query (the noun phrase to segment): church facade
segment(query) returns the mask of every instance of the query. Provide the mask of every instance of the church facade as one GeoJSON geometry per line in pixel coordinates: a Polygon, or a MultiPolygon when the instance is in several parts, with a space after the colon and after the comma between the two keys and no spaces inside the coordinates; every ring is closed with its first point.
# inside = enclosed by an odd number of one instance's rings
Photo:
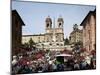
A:
{"type": "Polygon", "coordinates": [[[31,38],[32,38],[32,39],[36,44],[38,47],[38,48],[42,48],[43,47],[47,49],[48,48],[52,50],[53,49],[58,49],[59,47],[60,51],[64,46],[64,32],[63,27],[64,21],[62,17],[60,17],[57,19],[57,23],[55,25],[55,19],[52,20],[50,17],[51,16],[48,16],[45,21],[45,33],[33,35],[23,35],[22,38],[22,43],[25,44],[23,43],[28,43],[31,38]]]}

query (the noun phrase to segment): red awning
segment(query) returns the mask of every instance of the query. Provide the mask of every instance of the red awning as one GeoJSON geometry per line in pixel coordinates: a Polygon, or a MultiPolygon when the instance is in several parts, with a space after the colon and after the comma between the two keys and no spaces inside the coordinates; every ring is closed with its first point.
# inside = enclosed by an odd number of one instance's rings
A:
{"type": "Polygon", "coordinates": [[[86,48],[81,48],[81,52],[87,51],[86,50],[86,48]]]}
{"type": "Polygon", "coordinates": [[[72,51],[68,50],[61,51],[62,55],[63,53],[66,54],[72,54],[72,51]]]}
{"type": "Polygon", "coordinates": [[[35,58],[38,59],[43,57],[43,55],[39,53],[40,54],[36,54],[35,58]]]}
{"type": "Polygon", "coordinates": [[[96,50],[92,50],[91,53],[91,55],[96,55],[96,50]]]}
{"type": "Polygon", "coordinates": [[[29,60],[25,59],[22,58],[19,62],[19,64],[23,65],[27,65],[27,62],[29,62],[29,60]]]}
{"type": "Polygon", "coordinates": [[[85,59],[84,56],[80,56],[79,58],[80,60],[84,60],[85,59]]]}

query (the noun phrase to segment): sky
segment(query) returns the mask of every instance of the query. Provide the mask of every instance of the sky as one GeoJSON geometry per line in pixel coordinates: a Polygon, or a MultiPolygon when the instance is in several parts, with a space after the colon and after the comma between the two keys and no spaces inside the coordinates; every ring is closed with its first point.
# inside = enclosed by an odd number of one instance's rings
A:
{"type": "MultiPolygon", "coordinates": [[[[84,18],[85,18],[89,11],[93,11],[96,7],[95,6],[85,5],[77,5],[65,4],[49,3],[32,2],[25,1],[12,1],[12,10],[17,10],[17,11],[21,17],[25,24],[26,25],[22,27],[22,34],[25,35],[41,34],[45,33],[45,29],[46,23],[45,25],[45,20],[49,15],[51,18],[53,22],[54,17],[55,19],[55,23],[57,27],[57,20],[61,15],[64,21],[64,35],[65,39],[67,36],[68,38],[73,29],[73,25],[76,24],[80,25],[84,18]]],[[[83,28],[81,27],[79,26],[79,28],[83,28]]]]}

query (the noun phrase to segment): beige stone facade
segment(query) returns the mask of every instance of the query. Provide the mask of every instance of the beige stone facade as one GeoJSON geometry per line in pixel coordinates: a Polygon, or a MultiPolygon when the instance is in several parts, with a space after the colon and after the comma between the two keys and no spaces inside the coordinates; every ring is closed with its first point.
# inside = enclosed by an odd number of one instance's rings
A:
{"type": "Polygon", "coordinates": [[[81,25],[82,27],[83,25],[83,45],[85,49],[86,47],[86,50],[90,52],[91,50],[95,50],[96,48],[95,49],[96,45],[96,10],[92,11],[90,11],[82,22],[81,25]]]}
{"type": "Polygon", "coordinates": [[[76,23],[73,27],[73,30],[70,34],[70,38],[69,36],[70,42],[70,44],[73,44],[79,42],[83,42],[83,37],[82,30],[79,29],[77,24],[76,23]]]}
{"type": "Polygon", "coordinates": [[[49,46],[53,47],[60,46],[64,46],[64,35],[63,28],[63,24],[64,22],[62,17],[61,19],[61,17],[57,19],[57,25],[55,25],[55,18],[53,22],[52,19],[48,16],[45,21],[45,33],[41,34],[31,35],[23,35],[22,40],[23,45],[24,43],[28,43],[31,37],[32,39],[35,43],[36,43],[40,45],[44,44],[45,48],[46,46],[51,47],[49,46]]]}
{"type": "Polygon", "coordinates": [[[29,41],[32,37],[32,40],[36,43],[40,43],[45,41],[45,40],[44,36],[45,38],[44,34],[39,34],[41,35],[23,35],[22,38],[22,43],[24,44],[25,43],[29,43],[29,41]]]}

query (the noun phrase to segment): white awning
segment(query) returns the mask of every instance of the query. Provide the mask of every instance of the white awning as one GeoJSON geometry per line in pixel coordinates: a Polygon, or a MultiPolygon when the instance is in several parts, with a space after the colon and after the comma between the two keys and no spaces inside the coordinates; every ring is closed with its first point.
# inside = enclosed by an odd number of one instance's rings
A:
{"type": "Polygon", "coordinates": [[[60,55],[55,55],[56,57],[60,56],[67,57],[71,57],[73,55],[67,54],[58,54],[60,55]]]}

